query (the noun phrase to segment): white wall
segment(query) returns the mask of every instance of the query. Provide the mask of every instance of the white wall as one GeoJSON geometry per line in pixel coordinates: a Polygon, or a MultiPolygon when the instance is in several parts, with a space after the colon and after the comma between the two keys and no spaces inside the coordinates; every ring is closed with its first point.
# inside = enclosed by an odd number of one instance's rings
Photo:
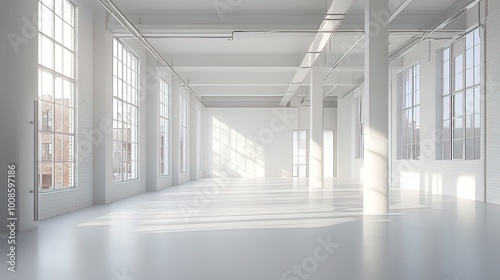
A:
{"type": "Polygon", "coordinates": [[[292,131],[298,128],[298,109],[291,108],[275,109],[219,109],[207,108],[207,115],[208,133],[209,137],[205,165],[207,170],[206,177],[218,176],[219,172],[228,172],[226,176],[248,178],[279,178],[292,176],[292,131]],[[229,141],[220,140],[214,133],[217,127],[229,136],[229,141]],[[240,152],[239,158],[233,158],[231,154],[235,152],[240,152]],[[238,137],[236,141],[231,142],[231,136],[238,137]],[[219,142],[220,150],[217,149],[217,142],[219,142]]]}
{"type": "MultiPolygon", "coordinates": [[[[256,109],[229,109],[223,108],[219,109],[211,108],[207,109],[206,129],[207,133],[206,150],[204,159],[205,169],[204,177],[217,177],[221,171],[232,177],[246,177],[269,178],[292,177],[292,131],[299,129],[309,129],[309,107],[300,108],[256,109]],[[223,141],[213,134],[218,121],[220,122],[219,129],[237,137],[240,137],[241,141],[236,140],[231,143],[219,143],[223,141]],[[234,158],[231,154],[239,151],[241,156],[234,158]],[[238,142],[246,142],[240,148],[238,142]]],[[[328,108],[325,111],[325,129],[337,131],[337,110],[328,108]]]]}
{"type": "Polygon", "coordinates": [[[486,21],[487,35],[487,42],[486,46],[487,52],[486,62],[487,60],[486,87],[486,107],[487,117],[486,121],[487,133],[487,145],[486,156],[487,168],[486,172],[487,192],[487,201],[493,203],[500,204],[500,145],[499,147],[500,139],[500,83],[497,81],[500,76],[500,54],[497,50],[500,45],[500,3],[497,1],[490,1],[490,8],[489,15],[486,21]]]}

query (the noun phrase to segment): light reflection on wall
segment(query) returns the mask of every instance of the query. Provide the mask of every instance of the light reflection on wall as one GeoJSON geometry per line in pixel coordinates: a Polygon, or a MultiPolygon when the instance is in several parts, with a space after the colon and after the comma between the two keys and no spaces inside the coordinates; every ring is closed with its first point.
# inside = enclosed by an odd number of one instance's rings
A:
{"type": "Polygon", "coordinates": [[[248,139],[237,131],[214,117],[212,120],[212,141],[213,163],[213,175],[220,176],[220,171],[223,170],[229,174],[229,177],[250,178],[265,178],[265,160],[264,147],[255,140],[248,139]]]}

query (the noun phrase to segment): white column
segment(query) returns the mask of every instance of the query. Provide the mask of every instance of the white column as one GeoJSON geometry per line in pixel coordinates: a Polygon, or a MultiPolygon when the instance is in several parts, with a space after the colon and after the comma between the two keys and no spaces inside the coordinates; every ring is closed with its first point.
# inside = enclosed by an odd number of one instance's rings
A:
{"type": "Polygon", "coordinates": [[[147,128],[147,135],[146,139],[147,143],[147,191],[152,192],[160,190],[159,182],[160,164],[160,126],[160,90],[159,88],[160,84],[159,75],[157,67],[157,60],[153,55],[149,54],[147,56],[147,68],[146,84],[147,82],[146,89],[147,93],[146,98],[147,120],[146,124],[147,128]]]}
{"type": "Polygon", "coordinates": [[[177,79],[173,79],[172,93],[171,100],[171,120],[170,122],[172,135],[171,142],[171,151],[172,155],[171,160],[172,181],[174,186],[179,185],[181,181],[180,178],[180,161],[181,157],[180,148],[180,136],[181,132],[180,123],[180,104],[181,86],[177,79]]]}
{"type": "Polygon", "coordinates": [[[16,227],[20,232],[35,228],[39,225],[34,221],[34,196],[33,192],[35,186],[34,141],[34,127],[31,123],[34,119],[34,101],[37,97],[38,80],[37,71],[38,67],[37,46],[37,22],[33,20],[33,15],[37,15],[37,6],[36,1],[3,1],[0,13],[0,33],[2,40],[0,40],[0,55],[2,62],[0,69],[0,84],[1,88],[0,99],[0,128],[2,132],[0,136],[0,162],[1,166],[0,177],[1,181],[0,188],[0,233],[8,233],[7,225],[12,221],[7,221],[8,215],[8,165],[15,164],[16,214],[17,218],[16,227]]]}
{"type": "Polygon", "coordinates": [[[310,130],[309,165],[309,188],[323,188],[324,184],[323,167],[323,143],[324,131],[323,88],[323,81],[322,72],[320,67],[314,67],[311,69],[310,98],[310,130]]]}
{"type": "Polygon", "coordinates": [[[99,27],[107,25],[107,17],[105,11],[98,11],[94,16],[94,91],[94,111],[93,113],[94,129],[102,133],[102,141],[94,141],[94,164],[93,168],[94,184],[94,204],[99,205],[106,204],[112,202],[111,189],[114,183],[113,172],[113,119],[112,110],[113,104],[112,87],[113,71],[112,67],[113,63],[112,50],[113,38],[111,32],[99,27]]]}
{"type": "Polygon", "coordinates": [[[364,193],[364,213],[371,215],[382,215],[388,213],[389,191],[388,141],[389,107],[389,64],[388,51],[389,35],[388,22],[389,18],[388,5],[388,0],[365,0],[366,5],[365,16],[366,39],[365,68],[365,87],[366,91],[364,104],[365,114],[364,193]]]}

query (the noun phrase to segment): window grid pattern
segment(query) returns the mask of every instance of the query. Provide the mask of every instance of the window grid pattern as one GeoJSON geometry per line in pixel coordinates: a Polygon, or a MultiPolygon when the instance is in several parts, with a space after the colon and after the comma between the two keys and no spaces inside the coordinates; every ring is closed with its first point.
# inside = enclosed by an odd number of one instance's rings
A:
{"type": "Polygon", "coordinates": [[[442,51],[442,68],[443,72],[442,121],[442,160],[475,160],[480,159],[481,123],[481,50],[480,34],[479,27],[469,33],[459,41],[442,51]]]}
{"type": "Polygon", "coordinates": [[[48,191],[60,189],[71,188],[75,186],[75,177],[76,173],[75,166],[75,89],[76,85],[75,72],[75,62],[76,58],[75,51],[75,13],[76,7],[67,0],[39,0],[38,5],[38,66],[38,73],[39,127],[39,169],[38,173],[40,191],[48,191]]]}
{"type": "Polygon", "coordinates": [[[138,71],[139,69],[137,57],[130,52],[119,40],[113,38],[113,173],[115,182],[123,182],[138,179],[138,96],[138,71]]]}
{"type": "Polygon", "coordinates": [[[160,175],[165,176],[170,175],[170,99],[170,89],[169,84],[162,79],[160,79],[160,175]]]}
{"type": "Polygon", "coordinates": [[[180,159],[181,159],[180,163],[180,167],[181,173],[187,173],[188,169],[188,133],[187,135],[188,129],[188,100],[183,97],[181,97],[181,117],[180,122],[181,126],[180,145],[180,150],[181,154],[180,159]]]}
{"type": "Polygon", "coordinates": [[[355,148],[355,158],[358,159],[363,159],[364,157],[364,135],[363,112],[363,99],[361,95],[360,97],[356,98],[355,101],[355,136],[356,145],[355,148]]]}
{"type": "Polygon", "coordinates": [[[404,71],[401,75],[402,80],[401,103],[401,109],[400,122],[401,126],[400,133],[400,159],[409,160],[418,160],[420,157],[420,107],[421,85],[421,80],[420,65],[415,65],[404,71]]]}
{"type": "Polygon", "coordinates": [[[201,114],[201,108],[198,108],[197,113],[197,144],[196,142],[197,150],[197,169],[198,171],[202,171],[202,156],[201,139],[202,135],[201,130],[201,123],[202,119],[201,114]]]}

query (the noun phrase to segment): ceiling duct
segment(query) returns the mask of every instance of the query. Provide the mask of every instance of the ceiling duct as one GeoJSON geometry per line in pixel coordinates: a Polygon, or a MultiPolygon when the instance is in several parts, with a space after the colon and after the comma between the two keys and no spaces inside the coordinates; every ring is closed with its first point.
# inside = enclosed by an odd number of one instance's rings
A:
{"type": "Polygon", "coordinates": [[[310,45],[294,78],[289,88],[281,101],[280,106],[286,106],[295,93],[298,88],[297,85],[301,84],[310,71],[310,69],[314,64],[319,56],[323,51],[326,45],[344,18],[353,3],[353,0],[333,0],[333,2],[330,6],[313,40],[310,45]]]}

